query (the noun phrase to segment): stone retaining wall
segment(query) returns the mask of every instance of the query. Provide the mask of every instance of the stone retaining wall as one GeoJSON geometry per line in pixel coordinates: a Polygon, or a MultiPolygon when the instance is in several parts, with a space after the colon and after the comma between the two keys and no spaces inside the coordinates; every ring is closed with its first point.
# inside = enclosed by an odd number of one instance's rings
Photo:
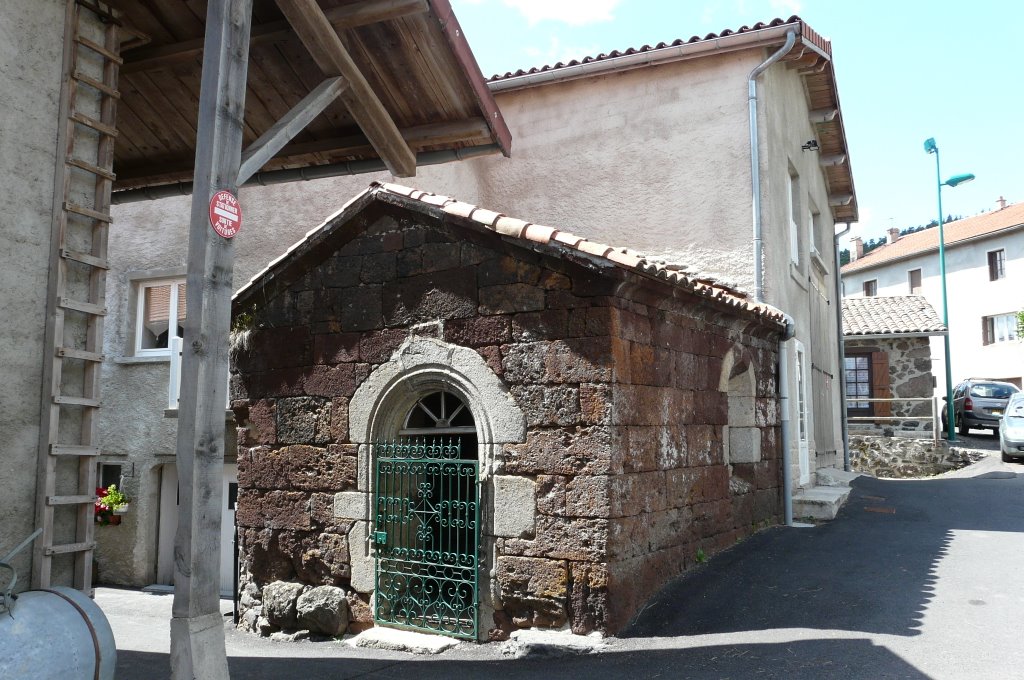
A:
{"type": "Polygon", "coordinates": [[[881,478],[912,478],[932,476],[964,467],[981,459],[985,454],[979,451],[948,446],[946,440],[918,439],[854,435],[849,436],[851,465],[854,471],[866,473],[881,478]]]}

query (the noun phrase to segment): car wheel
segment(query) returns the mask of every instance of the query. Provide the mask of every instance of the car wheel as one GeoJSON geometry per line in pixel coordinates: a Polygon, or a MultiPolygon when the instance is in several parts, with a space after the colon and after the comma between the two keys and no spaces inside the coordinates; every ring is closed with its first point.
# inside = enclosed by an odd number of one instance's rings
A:
{"type": "Polygon", "coordinates": [[[967,436],[969,433],[970,429],[966,422],[965,417],[960,417],[958,424],[958,431],[960,435],[967,436]]]}
{"type": "Polygon", "coordinates": [[[1012,461],[1012,457],[1007,454],[1008,453],[1002,452],[1001,455],[1002,462],[1004,462],[1008,463],[1012,461]]]}

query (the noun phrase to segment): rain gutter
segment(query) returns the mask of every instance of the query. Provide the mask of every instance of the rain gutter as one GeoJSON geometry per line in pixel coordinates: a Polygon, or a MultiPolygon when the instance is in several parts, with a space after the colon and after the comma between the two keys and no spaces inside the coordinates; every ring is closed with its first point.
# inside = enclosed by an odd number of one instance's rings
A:
{"type": "MultiPolygon", "coordinates": [[[[761,46],[767,43],[775,42],[793,33],[799,32],[798,23],[794,22],[777,26],[696,41],[675,46],[649,50],[567,66],[489,81],[489,89],[495,93],[609,73],[706,56],[713,53],[724,53],[761,46]]],[[[806,47],[822,53],[820,48],[806,41],[806,47]]]]}

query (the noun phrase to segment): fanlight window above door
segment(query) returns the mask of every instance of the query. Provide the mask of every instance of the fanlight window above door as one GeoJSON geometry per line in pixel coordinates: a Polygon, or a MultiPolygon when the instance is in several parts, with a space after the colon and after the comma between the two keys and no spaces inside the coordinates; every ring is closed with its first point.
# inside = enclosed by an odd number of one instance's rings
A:
{"type": "Polygon", "coordinates": [[[428,394],[418,399],[407,415],[399,434],[401,436],[430,436],[448,434],[475,434],[476,430],[474,419],[471,412],[461,399],[450,392],[441,390],[428,394]]]}

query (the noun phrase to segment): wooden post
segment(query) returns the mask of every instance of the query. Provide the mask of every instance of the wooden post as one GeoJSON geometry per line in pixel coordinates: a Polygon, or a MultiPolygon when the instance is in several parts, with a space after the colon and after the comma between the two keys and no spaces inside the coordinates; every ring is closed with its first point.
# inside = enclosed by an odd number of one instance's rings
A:
{"type": "Polygon", "coordinates": [[[188,254],[187,295],[188,315],[185,323],[178,418],[177,463],[179,478],[179,518],[175,542],[175,590],[171,627],[171,676],[176,680],[219,680],[229,678],[222,616],[219,610],[219,564],[228,344],[234,248],[233,242],[214,233],[209,221],[209,200],[220,189],[236,192],[243,137],[243,122],[252,0],[208,0],[188,254]]]}

